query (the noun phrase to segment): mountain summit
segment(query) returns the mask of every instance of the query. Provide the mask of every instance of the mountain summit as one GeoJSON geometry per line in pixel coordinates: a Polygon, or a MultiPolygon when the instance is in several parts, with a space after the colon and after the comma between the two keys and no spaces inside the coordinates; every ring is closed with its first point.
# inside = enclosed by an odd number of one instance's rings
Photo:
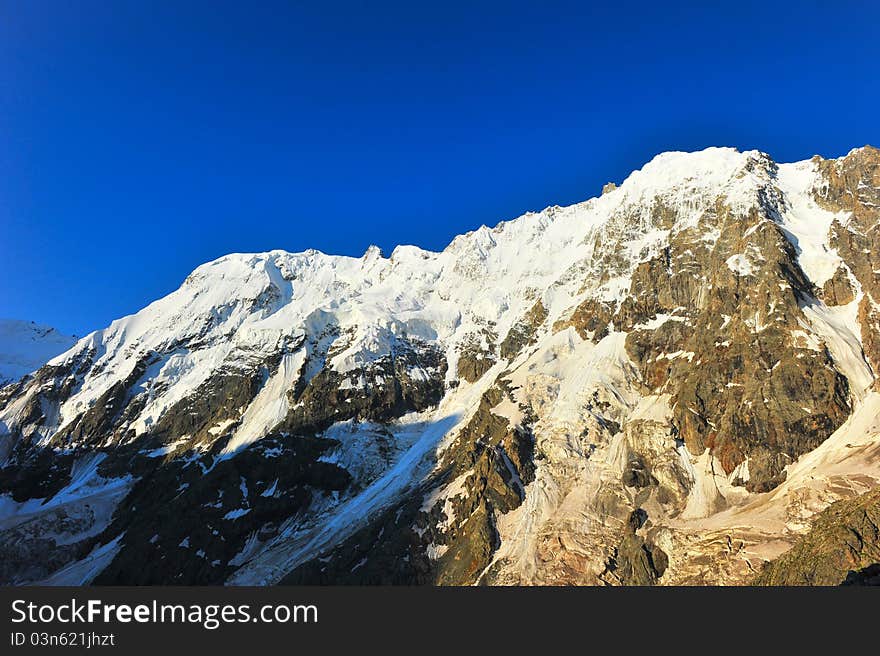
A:
{"type": "Polygon", "coordinates": [[[567,208],[553,207],[458,236],[441,253],[400,245],[386,258],[373,246],[360,258],[277,251],[229,255],[197,268],[176,292],[83,338],[31,376],[0,389],[0,579],[7,583],[222,584],[328,583],[527,584],[675,584],[747,582],[809,530],[812,515],[873,489],[880,479],[880,150],[865,146],[841,158],[778,164],[765,153],[724,148],[662,154],[600,196],[567,208]]]}

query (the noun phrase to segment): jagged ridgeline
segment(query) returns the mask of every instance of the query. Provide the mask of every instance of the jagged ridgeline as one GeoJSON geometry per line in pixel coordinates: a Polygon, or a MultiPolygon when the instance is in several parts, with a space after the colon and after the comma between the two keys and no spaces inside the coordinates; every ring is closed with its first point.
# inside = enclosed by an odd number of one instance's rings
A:
{"type": "Polygon", "coordinates": [[[197,268],[177,291],[85,338],[29,376],[0,389],[0,582],[66,584],[679,584],[871,582],[878,537],[858,515],[875,516],[880,455],[880,151],[866,146],[843,157],[777,165],[767,154],[723,149],[661,155],[600,196],[568,208],[554,207],[457,237],[439,254],[404,245],[386,257],[373,247],[360,258],[329,256],[316,251],[229,255],[197,268]],[[857,550],[849,543],[841,522],[861,531],[857,550]]]}

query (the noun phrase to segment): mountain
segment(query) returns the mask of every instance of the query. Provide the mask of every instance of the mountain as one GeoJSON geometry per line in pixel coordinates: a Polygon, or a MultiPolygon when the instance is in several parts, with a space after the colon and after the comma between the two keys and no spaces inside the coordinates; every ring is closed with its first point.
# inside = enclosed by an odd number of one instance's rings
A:
{"type": "Polygon", "coordinates": [[[360,258],[330,256],[316,251],[228,255],[197,268],[174,293],[85,337],[32,376],[0,390],[0,582],[20,584],[270,584],[281,583],[494,584],[731,584],[751,582],[810,530],[812,519],[833,502],[871,493],[880,479],[880,150],[866,146],[841,157],[778,165],[765,153],[722,148],[662,154],[598,197],[566,208],[554,207],[458,236],[439,254],[404,245],[385,257],[373,246],[360,258]]]}
{"type": "Polygon", "coordinates": [[[28,374],[37,370],[51,359],[72,347],[76,341],[75,337],[64,335],[53,328],[30,322],[0,319],[0,386],[17,380],[28,374]]]}
{"type": "Polygon", "coordinates": [[[799,539],[792,549],[764,569],[754,583],[766,585],[880,585],[880,486],[855,498],[837,501],[819,515],[808,533],[799,539]]]}

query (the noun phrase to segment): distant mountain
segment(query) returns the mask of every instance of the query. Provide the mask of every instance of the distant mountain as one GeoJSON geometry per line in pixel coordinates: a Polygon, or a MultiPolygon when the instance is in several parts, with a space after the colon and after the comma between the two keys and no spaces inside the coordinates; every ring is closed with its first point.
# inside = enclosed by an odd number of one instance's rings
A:
{"type": "Polygon", "coordinates": [[[37,370],[51,359],[72,347],[76,341],[75,337],[62,334],[53,328],[23,321],[0,319],[0,385],[7,384],[37,370]]]}
{"type": "MultiPolygon", "coordinates": [[[[813,518],[836,500],[854,499],[878,486],[880,473],[880,150],[864,146],[840,158],[777,164],[765,153],[724,148],[662,154],[598,197],[570,207],[554,207],[458,236],[440,253],[403,245],[386,257],[372,247],[360,258],[277,251],[230,255],[198,267],[175,292],[85,338],[23,383],[0,390],[0,583],[196,584],[353,583],[426,584],[719,584],[846,578],[837,561],[814,579],[780,565],[760,580],[757,573],[809,532],[813,518]]],[[[823,524],[822,541],[839,535],[823,524]]]]}

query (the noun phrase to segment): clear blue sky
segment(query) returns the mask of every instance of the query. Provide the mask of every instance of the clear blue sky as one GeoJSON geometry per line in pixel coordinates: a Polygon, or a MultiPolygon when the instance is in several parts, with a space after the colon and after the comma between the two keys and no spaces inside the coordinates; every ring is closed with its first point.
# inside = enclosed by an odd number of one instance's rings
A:
{"type": "Polygon", "coordinates": [[[195,266],[229,252],[316,248],[331,253],[359,255],[373,242],[387,253],[400,242],[441,250],[455,234],[553,204],[568,204],[596,195],[605,181],[619,180],[660,151],[722,145],[768,150],[778,161],[839,155],[866,143],[880,144],[880,10],[877,2],[655,2],[558,3],[350,2],[248,2],[0,0],[0,316],[38,320],[81,335],[174,290],[195,266]]]}

